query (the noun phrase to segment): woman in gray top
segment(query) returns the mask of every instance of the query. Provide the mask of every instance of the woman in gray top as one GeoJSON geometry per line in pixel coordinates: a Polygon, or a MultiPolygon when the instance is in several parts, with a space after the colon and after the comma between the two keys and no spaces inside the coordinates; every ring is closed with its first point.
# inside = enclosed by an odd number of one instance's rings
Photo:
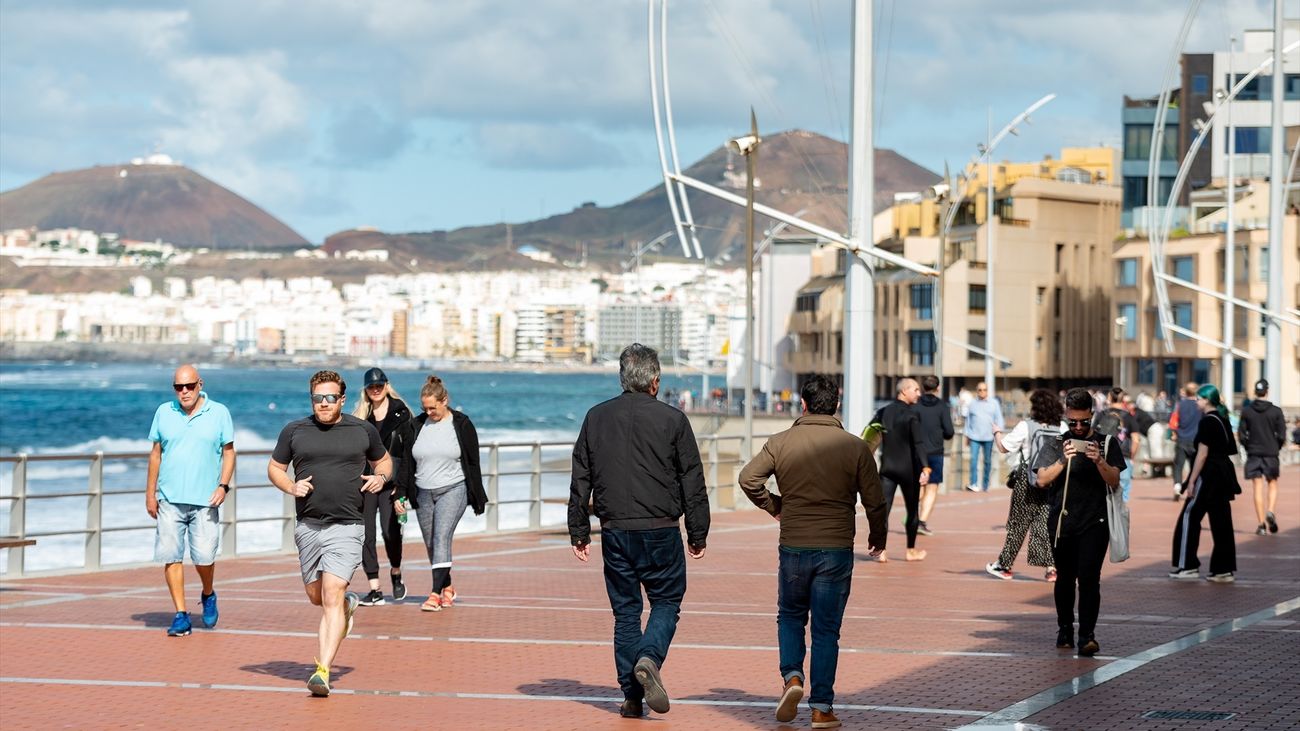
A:
{"type": "Polygon", "coordinates": [[[403,453],[398,476],[398,490],[416,511],[432,567],[432,586],[430,596],[421,606],[422,611],[438,611],[453,604],[456,594],[451,582],[452,540],[455,529],[468,506],[472,507],[476,515],[481,515],[486,505],[479,462],[479,446],[477,432],[469,418],[449,407],[449,393],[440,377],[430,375],[421,391],[422,414],[412,421],[403,441],[403,453]]]}

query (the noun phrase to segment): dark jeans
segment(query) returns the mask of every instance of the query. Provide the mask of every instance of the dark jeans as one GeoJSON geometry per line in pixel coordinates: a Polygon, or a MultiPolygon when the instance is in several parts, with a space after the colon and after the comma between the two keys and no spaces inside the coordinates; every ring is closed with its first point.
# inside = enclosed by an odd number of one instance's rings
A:
{"type": "Polygon", "coordinates": [[[1054,546],[1053,551],[1058,577],[1053,589],[1059,629],[1073,632],[1076,583],[1078,595],[1078,635],[1080,642],[1094,637],[1100,604],[1100,578],[1102,566],[1109,546],[1109,527],[1103,522],[1092,525],[1081,533],[1061,536],[1054,546]]]}
{"type": "Polygon", "coordinates": [[[886,520],[891,514],[896,490],[901,488],[907,513],[904,524],[907,538],[907,545],[909,549],[915,547],[919,521],[919,505],[920,487],[918,483],[900,483],[882,475],[881,482],[886,508],[886,520]]]}
{"type": "Polygon", "coordinates": [[[1172,474],[1173,482],[1181,484],[1185,476],[1184,466],[1189,472],[1194,461],[1196,448],[1194,443],[1189,441],[1176,441],[1174,447],[1174,452],[1172,474]]]}
{"type": "Polygon", "coordinates": [[[1173,537],[1172,564],[1175,569],[1200,569],[1198,553],[1202,519],[1208,514],[1213,542],[1209,568],[1210,573],[1236,572],[1235,539],[1232,518],[1231,503],[1226,493],[1203,484],[1194,497],[1186,501],[1176,523],[1173,537]]]}
{"type": "Polygon", "coordinates": [[[679,527],[632,531],[604,528],[601,533],[605,583],[615,621],[614,636],[614,659],[620,687],[626,699],[642,700],[645,692],[634,676],[633,669],[638,658],[647,657],[662,667],[675,632],[687,583],[683,543],[679,527]],[[643,586],[651,607],[643,632],[641,622],[643,586]]]}
{"type": "Polygon", "coordinates": [[[809,705],[816,710],[830,711],[834,700],[834,684],[838,660],[838,643],[843,616],[850,593],[853,565],[853,549],[811,549],[797,550],[781,547],[779,551],[778,615],[778,640],[781,675],[785,681],[794,676],[804,677],[803,662],[806,651],[805,630],[811,613],[812,652],[809,705]]]}
{"type": "Polygon", "coordinates": [[[362,565],[368,579],[379,579],[379,566],[376,547],[376,514],[378,514],[385,550],[390,567],[395,570],[400,570],[402,558],[402,542],[401,527],[391,499],[393,487],[387,486],[376,493],[363,493],[363,509],[364,539],[362,551],[362,565]]]}

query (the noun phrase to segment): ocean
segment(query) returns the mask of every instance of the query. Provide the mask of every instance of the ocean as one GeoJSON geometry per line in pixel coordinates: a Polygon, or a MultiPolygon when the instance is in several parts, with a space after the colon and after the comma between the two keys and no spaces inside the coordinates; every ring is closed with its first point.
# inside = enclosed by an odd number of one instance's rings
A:
{"type": "MultiPolygon", "coordinates": [[[[170,385],[175,365],[68,363],[0,363],[0,455],[39,454],[147,453],[151,448],[147,433],[158,404],[175,398],[170,385]]],[[[451,404],[472,418],[485,448],[491,442],[573,441],[588,408],[621,392],[616,371],[606,373],[439,371],[449,391],[451,404]]],[[[235,425],[236,451],[270,450],[284,424],[310,414],[308,379],[317,368],[261,368],[199,364],[207,394],[230,409],[235,425]]],[[[127,492],[103,497],[103,526],[102,557],[105,565],[150,561],[154,534],[143,504],[146,463],[144,459],[105,460],[103,483],[105,491],[127,492]]],[[[236,479],[237,505],[239,520],[281,515],[284,496],[273,487],[250,487],[266,483],[266,455],[245,455],[238,460],[236,479]]],[[[87,497],[54,497],[27,501],[26,533],[79,529],[87,525],[87,497]]],[[[27,469],[28,496],[85,491],[90,467],[88,461],[29,462],[27,469]]],[[[82,567],[85,538],[76,536],[42,538],[25,552],[26,571],[82,567]]],[[[526,527],[529,505],[504,503],[527,498],[531,480],[526,474],[500,477],[500,528],[526,527]]],[[[279,548],[280,523],[272,521],[240,525],[237,539],[240,553],[279,548]]],[[[412,409],[419,409],[419,391],[427,372],[386,370],[393,386],[412,409]]],[[[501,449],[501,471],[527,470],[531,456],[528,448],[501,449]]],[[[567,496],[568,474],[543,474],[543,497],[567,496]]],[[[700,376],[683,377],[666,371],[662,378],[664,389],[700,391],[700,376]]],[[[344,372],[350,405],[362,395],[362,369],[344,372]]],[[[542,460],[549,465],[567,464],[569,447],[544,447],[542,460]]],[[[14,463],[0,463],[0,496],[12,494],[14,463]]],[[[543,524],[563,524],[565,513],[563,504],[543,505],[543,524]]],[[[9,534],[11,501],[0,499],[0,533],[9,534]]],[[[484,520],[468,511],[459,530],[483,530],[484,520]]],[[[0,557],[0,571],[7,569],[7,561],[0,557]]],[[[720,385],[721,377],[714,375],[710,383],[720,385]]]]}

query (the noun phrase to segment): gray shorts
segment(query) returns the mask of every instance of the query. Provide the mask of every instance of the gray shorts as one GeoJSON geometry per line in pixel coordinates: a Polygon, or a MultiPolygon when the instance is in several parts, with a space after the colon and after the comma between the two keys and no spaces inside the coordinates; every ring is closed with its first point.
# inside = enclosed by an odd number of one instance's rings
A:
{"type": "Polygon", "coordinates": [[[294,535],[299,554],[301,570],[304,583],[309,584],[319,579],[322,573],[329,573],[350,582],[352,575],[361,563],[364,534],[364,524],[342,524],[306,519],[298,521],[294,535]]]}
{"type": "Polygon", "coordinates": [[[1245,463],[1244,475],[1247,479],[1262,478],[1275,481],[1280,475],[1280,462],[1278,457],[1272,457],[1249,455],[1245,463]]]}

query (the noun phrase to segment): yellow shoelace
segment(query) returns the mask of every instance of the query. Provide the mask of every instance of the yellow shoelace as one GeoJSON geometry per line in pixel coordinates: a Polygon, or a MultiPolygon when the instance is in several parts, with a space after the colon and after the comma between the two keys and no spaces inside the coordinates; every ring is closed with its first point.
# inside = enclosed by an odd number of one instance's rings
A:
{"type": "Polygon", "coordinates": [[[326,681],[328,681],[330,673],[329,668],[321,665],[318,659],[314,658],[314,661],[316,665],[316,673],[323,675],[326,681]]]}

